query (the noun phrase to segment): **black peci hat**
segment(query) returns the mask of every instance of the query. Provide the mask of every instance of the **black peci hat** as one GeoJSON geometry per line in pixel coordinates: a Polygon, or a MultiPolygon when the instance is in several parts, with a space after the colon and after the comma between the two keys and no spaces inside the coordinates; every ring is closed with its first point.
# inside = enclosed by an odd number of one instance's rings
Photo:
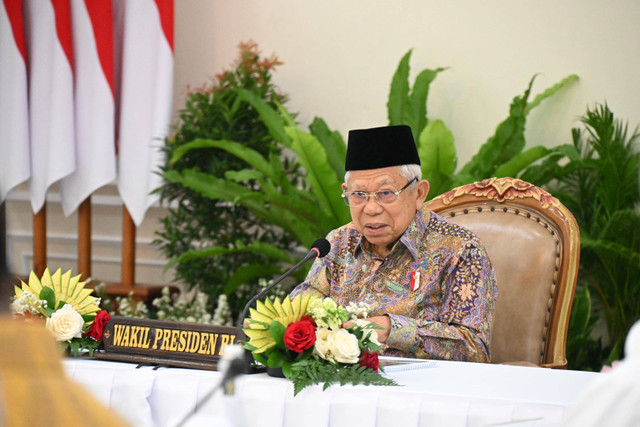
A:
{"type": "Polygon", "coordinates": [[[414,139],[410,127],[405,125],[396,125],[366,129],[354,130],[349,131],[345,168],[346,171],[376,169],[407,164],[421,164],[414,139]]]}

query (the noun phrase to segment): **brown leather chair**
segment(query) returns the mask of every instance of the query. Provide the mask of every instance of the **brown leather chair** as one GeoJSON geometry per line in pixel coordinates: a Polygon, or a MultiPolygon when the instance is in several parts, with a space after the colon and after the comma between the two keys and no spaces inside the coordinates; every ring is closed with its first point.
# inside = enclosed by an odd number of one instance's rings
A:
{"type": "Polygon", "coordinates": [[[510,178],[491,178],[456,188],[427,202],[428,208],[449,220],[473,231],[483,242],[495,269],[498,291],[492,340],[492,363],[510,363],[558,368],[566,368],[566,344],[568,325],[578,272],[580,243],[579,228],[573,216],[564,205],[546,191],[522,180],[510,178]]]}

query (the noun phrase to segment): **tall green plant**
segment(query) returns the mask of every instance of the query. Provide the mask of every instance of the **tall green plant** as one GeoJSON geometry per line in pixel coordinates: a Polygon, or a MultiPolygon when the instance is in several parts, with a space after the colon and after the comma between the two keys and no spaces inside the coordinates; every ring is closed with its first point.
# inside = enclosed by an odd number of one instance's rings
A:
{"type": "Polygon", "coordinates": [[[562,147],[563,156],[549,161],[533,170],[537,176],[547,176],[548,189],[565,204],[575,217],[580,227],[581,237],[581,258],[579,286],[587,286],[595,292],[594,316],[603,316],[607,326],[608,340],[605,363],[618,357],[623,346],[629,328],[640,316],[640,187],[638,182],[640,174],[640,134],[637,129],[629,135],[627,124],[617,119],[605,103],[589,110],[581,119],[585,129],[574,128],[572,132],[573,144],[562,147]]]}
{"type": "Polygon", "coordinates": [[[516,177],[530,165],[555,152],[542,146],[535,146],[525,150],[525,137],[526,119],[529,113],[545,99],[555,94],[564,87],[578,80],[577,75],[571,75],[536,96],[533,101],[529,101],[533,84],[536,76],[531,79],[523,95],[515,97],[511,104],[508,117],[498,125],[495,133],[480,148],[477,154],[457,172],[457,155],[454,136],[441,120],[428,120],[426,103],[431,83],[446,68],[426,69],[418,74],[412,88],[409,82],[409,62],[411,54],[411,49],[402,58],[393,77],[387,106],[390,125],[405,124],[411,126],[414,135],[417,139],[418,150],[423,163],[422,167],[423,177],[430,182],[430,197],[436,196],[459,185],[491,177],[511,176],[516,177]]]}
{"type": "MultiPolygon", "coordinates": [[[[255,212],[240,205],[232,206],[221,199],[208,197],[177,180],[168,180],[159,191],[162,201],[169,205],[168,215],[162,219],[163,229],[157,233],[156,244],[166,256],[174,260],[176,280],[190,287],[199,287],[214,300],[231,286],[233,289],[227,292],[230,309],[235,313],[242,309],[248,296],[257,293],[257,279],[280,272],[276,262],[288,258],[287,252],[295,246],[294,240],[255,212]],[[195,251],[204,251],[213,256],[207,258],[190,256],[195,251]],[[277,250],[260,246],[256,241],[270,241],[277,250]]],[[[171,138],[166,139],[165,148],[168,160],[183,152],[177,161],[168,162],[163,169],[165,176],[200,174],[212,180],[222,180],[224,176],[245,169],[245,163],[236,156],[213,145],[194,152],[184,152],[184,147],[195,139],[204,138],[219,140],[230,140],[263,156],[279,159],[282,147],[275,142],[257,112],[237,94],[236,89],[240,87],[269,106],[279,105],[286,101],[271,81],[271,74],[279,62],[276,57],[262,58],[255,43],[249,42],[239,45],[239,57],[231,69],[218,75],[213,85],[193,91],[188,95],[185,106],[180,112],[180,121],[171,138]]],[[[296,162],[285,159],[278,163],[281,175],[294,186],[305,186],[296,162]]],[[[250,191],[258,187],[255,179],[248,177],[239,186],[241,191],[250,191]]]]}
{"type": "MultiPolygon", "coordinates": [[[[281,157],[276,153],[263,154],[242,144],[227,140],[197,139],[184,145],[173,153],[170,164],[177,164],[184,156],[195,155],[200,151],[214,148],[224,150],[243,162],[245,168],[237,171],[228,171],[222,179],[194,169],[181,171],[170,171],[164,174],[167,180],[193,190],[207,199],[223,201],[252,212],[256,217],[275,226],[302,246],[307,247],[316,239],[325,235],[331,230],[349,221],[348,209],[340,198],[340,190],[346,147],[339,134],[330,130],[322,119],[315,119],[310,128],[318,137],[297,127],[292,117],[281,104],[274,106],[244,88],[238,88],[234,91],[239,98],[251,105],[272,137],[293,152],[306,173],[306,186],[297,185],[283,169],[281,157]],[[250,181],[256,185],[252,187],[246,185],[250,181]]],[[[277,246],[261,239],[242,249],[270,255],[280,261],[295,262],[291,255],[277,246]]],[[[225,248],[209,248],[193,249],[179,257],[176,261],[207,259],[211,256],[229,253],[225,248]]],[[[234,292],[241,283],[231,280],[224,288],[225,293],[234,292]]],[[[295,276],[300,280],[306,271],[302,270],[295,276]]]]}

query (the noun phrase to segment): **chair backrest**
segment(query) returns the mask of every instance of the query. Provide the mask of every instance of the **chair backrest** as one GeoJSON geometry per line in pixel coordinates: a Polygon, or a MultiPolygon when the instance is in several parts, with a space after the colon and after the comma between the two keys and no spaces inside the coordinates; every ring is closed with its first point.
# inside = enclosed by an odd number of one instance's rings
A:
{"type": "Polygon", "coordinates": [[[566,340],[579,263],[580,238],[578,225],[569,210],[546,191],[522,180],[510,178],[492,178],[455,188],[426,203],[428,208],[449,220],[470,229],[483,241],[495,270],[498,289],[491,349],[493,363],[525,363],[557,368],[566,368],[566,340]]]}

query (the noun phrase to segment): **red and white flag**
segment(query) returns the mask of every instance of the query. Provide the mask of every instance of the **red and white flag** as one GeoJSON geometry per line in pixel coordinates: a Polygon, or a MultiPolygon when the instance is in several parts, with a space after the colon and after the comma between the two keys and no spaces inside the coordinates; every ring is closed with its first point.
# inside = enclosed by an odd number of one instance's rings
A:
{"type": "Polygon", "coordinates": [[[73,39],[75,99],[75,140],[76,170],[60,182],[63,210],[66,216],[76,210],[79,205],[96,190],[114,180],[116,176],[115,145],[115,125],[113,25],[111,0],[71,0],[72,31],[73,39]]]}
{"type": "Polygon", "coordinates": [[[119,109],[118,116],[118,186],[121,197],[136,225],[140,225],[147,209],[159,196],[149,194],[163,183],[159,173],[164,157],[162,150],[163,140],[170,132],[171,107],[173,83],[173,0],[114,0],[114,15],[116,31],[116,71],[116,94],[119,109]]]}
{"type": "Polygon", "coordinates": [[[44,203],[47,190],[50,185],[73,172],[76,166],[75,147],[73,89],[73,63],[71,17],[69,0],[26,0],[24,4],[25,28],[28,49],[31,156],[31,173],[30,188],[32,208],[34,212],[39,212],[44,203]]]}
{"type": "Polygon", "coordinates": [[[24,34],[22,0],[2,0],[0,7],[0,129],[2,134],[0,138],[0,203],[5,200],[9,191],[14,187],[29,178],[30,174],[29,147],[29,123],[26,58],[26,47],[24,34]]]}

